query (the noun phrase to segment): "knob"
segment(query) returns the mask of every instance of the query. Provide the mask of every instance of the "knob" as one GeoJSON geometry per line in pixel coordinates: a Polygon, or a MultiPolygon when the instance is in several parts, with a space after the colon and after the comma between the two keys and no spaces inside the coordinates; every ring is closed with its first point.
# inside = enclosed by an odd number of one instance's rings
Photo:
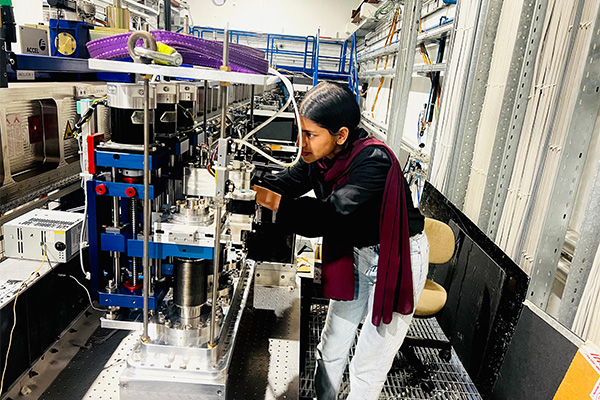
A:
{"type": "Polygon", "coordinates": [[[132,197],[136,196],[137,192],[135,188],[133,187],[128,187],[125,191],[126,195],[131,198],[132,197]]]}
{"type": "Polygon", "coordinates": [[[107,188],[104,184],[100,184],[96,186],[96,193],[100,195],[105,195],[103,194],[107,193],[107,188]]]}

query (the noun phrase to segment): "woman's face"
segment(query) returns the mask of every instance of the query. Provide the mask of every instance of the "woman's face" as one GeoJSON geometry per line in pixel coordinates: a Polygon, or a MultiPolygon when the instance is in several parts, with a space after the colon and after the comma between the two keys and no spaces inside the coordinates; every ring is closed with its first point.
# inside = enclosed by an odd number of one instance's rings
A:
{"type": "Polygon", "coordinates": [[[301,156],[306,163],[312,163],[326,157],[331,159],[341,150],[341,146],[345,141],[347,137],[346,128],[342,128],[338,134],[334,136],[330,132],[313,121],[302,116],[300,116],[302,127],[302,143],[301,156]]]}

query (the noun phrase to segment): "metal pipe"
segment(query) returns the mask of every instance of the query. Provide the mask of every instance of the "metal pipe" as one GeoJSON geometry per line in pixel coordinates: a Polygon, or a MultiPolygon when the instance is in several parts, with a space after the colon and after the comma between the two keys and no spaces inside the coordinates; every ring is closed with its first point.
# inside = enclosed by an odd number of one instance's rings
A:
{"type": "MultiPolygon", "coordinates": [[[[135,241],[138,235],[137,205],[138,200],[133,197],[130,201],[130,219],[132,230],[132,236],[135,241]]],[[[139,265],[139,259],[133,256],[132,261],[132,286],[135,287],[138,285],[139,265]]]]}
{"type": "Polygon", "coordinates": [[[143,315],[143,327],[142,340],[148,343],[150,339],[148,335],[149,313],[150,270],[149,259],[149,242],[151,215],[152,213],[149,195],[150,174],[149,163],[150,129],[150,116],[149,105],[150,99],[149,94],[150,90],[149,83],[149,79],[144,79],[144,171],[144,218],[143,235],[144,239],[143,250],[143,306],[144,310],[143,315]]]}
{"type": "Polygon", "coordinates": [[[254,129],[254,103],[255,89],[255,85],[251,85],[251,89],[250,106],[250,129],[254,129]]]}
{"type": "Polygon", "coordinates": [[[164,26],[165,30],[170,32],[171,30],[171,0],[164,0],[164,7],[165,17],[164,15],[165,21],[164,26]]]}
{"type": "MultiPolygon", "coordinates": [[[[143,108],[144,116],[144,192],[143,213],[144,217],[143,226],[143,326],[141,341],[145,343],[149,343],[150,339],[148,335],[149,313],[149,305],[150,285],[151,277],[149,261],[149,241],[151,218],[152,213],[149,195],[150,175],[149,159],[150,137],[150,88],[149,81],[151,77],[146,75],[142,77],[144,81],[144,104],[143,108]]],[[[142,61],[140,57],[136,55],[134,50],[138,39],[144,39],[144,47],[156,50],[157,46],[154,38],[149,32],[141,31],[136,31],[129,36],[128,43],[128,51],[134,62],[141,63],[142,61]]]]}
{"type": "Polygon", "coordinates": [[[203,84],[204,96],[203,103],[202,108],[203,106],[203,129],[205,137],[208,145],[208,141],[207,120],[207,115],[208,109],[207,105],[208,87],[208,81],[204,79],[203,84]]]}
{"type": "MultiPolygon", "coordinates": [[[[228,86],[225,82],[221,82],[221,125],[220,138],[225,138],[226,128],[226,119],[228,103],[228,86]]],[[[223,65],[220,69],[229,71],[228,61],[229,57],[229,31],[230,30],[226,29],[224,34],[223,49],[223,65]]]]}
{"type": "Polygon", "coordinates": [[[210,348],[216,345],[215,341],[216,337],[216,313],[219,278],[219,265],[221,260],[220,253],[220,239],[222,211],[223,202],[220,198],[215,201],[215,213],[216,231],[214,245],[213,270],[213,283],[212,292],[211,315],[210,327],[209,344],[210,348]]]}
{"type": "MultiPolygon", "coordinates": [[[[121,272],[120,253],[115,251],[113,254],[114,280],[114,284],[117,289],[121,286],[121,272]]],[[[115,196],[112,198],[113,202],[113,226],[117,229],[120,225],[119,201],[119,197],[115,196]]],[[[116,168],[112,168],[112,173],[113,181],[116,182],[116,168]]]]}
{"type": "MultiPolygon", "coordinates": [[[[219,274],[219,267],[221,259],[220,254],[221,224],[223,201],[224,194],[220,192],[215,199],[215,224],[216,228],[214,246],[213,269],[213,278],[212,299],[209,342],[209,346],[213,348],[216,344],[215,342],[216,336],[216,311],[218,294],[219,274]]],[[[227,104],[227,84],[221,81],[221,121],[220,138],[225,139],[227,104]]],[[[223,51],[223,65],[221,69],[227,71],[229,70],[228,62],[229,56],[229,31],[227,27],[224,32],[223,51]]],[[[221,161],[219,156],[218,158],[217,167],[223,168],[227,166],[220,165],[221,161]]]]}

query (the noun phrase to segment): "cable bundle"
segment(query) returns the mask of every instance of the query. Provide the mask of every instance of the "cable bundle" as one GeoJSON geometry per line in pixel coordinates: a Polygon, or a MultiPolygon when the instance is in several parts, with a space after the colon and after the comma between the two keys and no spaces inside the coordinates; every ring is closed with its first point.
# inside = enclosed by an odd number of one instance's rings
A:
{"type": "MultiPolygon", "coordinates": [[[[219,68],[223,63],[223,42],[219,41],[204,39],[198,37],[160,30],[151,31],[157,42],[165,44],[174,48],[182,55],[184,64],[194,65],[213,68],[219,68]]],[[[238,72],[267,74],[269,66],[263,51],[247,46],[229,43],[229,64],[232,71],[238,72]]],[[[87,43],[88,50],[92,58],[103,59],[117,59],[128,58],[127,42],[131,33],[126,33],[94,40],[87,43]]]]}

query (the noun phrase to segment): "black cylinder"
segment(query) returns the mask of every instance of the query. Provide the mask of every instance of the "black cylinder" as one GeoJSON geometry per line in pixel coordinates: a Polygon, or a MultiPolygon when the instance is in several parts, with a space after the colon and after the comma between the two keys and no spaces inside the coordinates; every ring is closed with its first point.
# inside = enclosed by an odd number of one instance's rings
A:
{"type": "Polygon", "coordinates": [[[201,305],[207,301],[207,277],[212,268],[212,264],[211,260],[195,259],[190,259],[176,258],[174,264],[174,279],[175,277],[173,300],[175,304],[180,307],[196,307],[201,305]]]}
{"type": "MultiPolygon", "coordinates": [[[[143,117],[139,124],[133,122],[132,116],[136,113],[136,117],[143,114],[143,110],[110,108],[111,126],[111,140],[116,143],[126,144],[143,145],[144,143],[144,128],[143,117]]],[[[150,143],[154,142],[153,122],[151,118],[150,123],[150,143]]]]}
{"type": "Polygon", "coordinates": [[[176,133],[177,129],[177,109],[176,111],[177,104],[166,104],[158,103],[155,112],[155,133],[158,135],[171,135],[176,133]]]}

